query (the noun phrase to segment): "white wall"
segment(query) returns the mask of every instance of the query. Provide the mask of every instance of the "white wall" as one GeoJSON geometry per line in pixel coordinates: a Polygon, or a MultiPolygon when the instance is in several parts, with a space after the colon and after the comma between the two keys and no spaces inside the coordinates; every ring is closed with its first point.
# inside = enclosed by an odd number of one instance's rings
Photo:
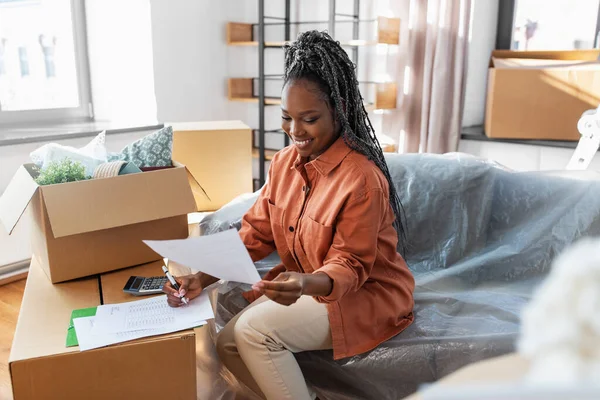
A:
{"type": "Polygon", "coordinates": [[[86,0],[86,16],[88,49],[92,95],[96,120],[110,121],[115,125],[120,123],[148,125],[156,121],[156,104],[153,71],[152,42],[150,12],[150,0],[86,0]]]}
{"type": "Polygon", "coordinates": [[[152,34],[154,69],[154,84],[157,102],[157,113],[159,121],[173,122],[207,120],[220,120],[228,118],[226,95],[226,81],[228,68],[227,49],[225,42],[225,24],[229,19],[227,10],[240,6],[242,2],[238,0],[225,2],[220,1],[178,0],[150,0],[151,8],[152,34]]]}
{"type": "MultiPolygon", "coordinates": [[[[493,160],[505,166],[517,171],[556,170],[564,170],[574,152],[574,149],[549,147],[545,146],[530,145],[485,141],[461,140],[458,151],[493,160]]],[[[588,169],[591,170],[600,171],[600,156],[597,155],[593,160],[588,169]]]]}
{"type": "Polygon", "coordinates": [[[495,47],[499,1],[500,0],[479,0],[473,2],[473,9],[470,33],[470,39],[468,51],[468,71],[466,83],[464,108],[463,115],[463,126],[470,126],[483,125],[485,112],[485,101],[489,60],[492,51],[495,47]]]}

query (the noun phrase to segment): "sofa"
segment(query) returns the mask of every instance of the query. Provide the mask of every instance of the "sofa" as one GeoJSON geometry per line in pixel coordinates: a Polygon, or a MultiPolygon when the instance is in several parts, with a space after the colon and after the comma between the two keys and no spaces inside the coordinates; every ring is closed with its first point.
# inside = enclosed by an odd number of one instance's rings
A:
{"type": "MultiPolygon", "coordinates": [[[[546,276],[556,255],[579,237],[600,234],[600,173],[589,171],[515,172],[489,161],[455,153],[444,155],[417,154],[401,155],[386,155],[391,174],[405,210],[409,240],[406,260],[416,279],[415,302],[415,322],[406,330],[370,352],[335,362],[330,351],[297,353],[297,358],[307,380],[321,399],[341,400],[356,399],[399,399],[467,364],[514,351],[519,328],[519,312],[528,301],[539,282],[546,276]]],[[[242,196],[200,222],[201,234],[210,234],[227,229],[240,227],[241,218],[257,197],[257,193],[242,196]]],[[[216,311],[216,331],[248,303],[240,295],[248,286],[228,283],[221,286],[214,296],[216,311]]],[[[255,264],[262,276],[280,261],[276,253],[255,264]]]]}

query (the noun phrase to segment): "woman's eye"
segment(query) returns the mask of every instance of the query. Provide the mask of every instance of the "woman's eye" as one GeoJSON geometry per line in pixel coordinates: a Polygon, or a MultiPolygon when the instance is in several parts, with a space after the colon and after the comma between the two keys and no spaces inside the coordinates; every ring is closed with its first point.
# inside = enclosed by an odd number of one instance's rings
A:
{"type": "Polygon", "coordinates": [[[286,121],[291,121],[292,118],[288,116],[282,116],[281,118],[286,121]]]}
{"type": "Polygon", "coordinates": [[[314,118],[312,119],[307,119],[303,121],[310,124],[311,124],[317,121],[318,118],[314,118]]]}

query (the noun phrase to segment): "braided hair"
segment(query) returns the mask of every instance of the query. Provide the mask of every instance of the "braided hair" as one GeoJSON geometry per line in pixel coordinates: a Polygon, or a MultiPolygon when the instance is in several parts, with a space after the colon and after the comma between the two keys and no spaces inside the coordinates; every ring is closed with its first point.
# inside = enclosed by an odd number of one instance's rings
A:
{"type": "Polygon", "coordinates": [[[318,86],[323,97],[334,111],[341,129],[341,135],[345,143],[352,149],[364,155],[378,166],[388,181],[391,206],[396,217],[394,225],[398,235],[398,247],[404,256],[406,249],[406,230],[404,224],[404,211],[392,179],[380,145],[366,110],[359,88],[354,65],[341,45],[325,32],[313,30],[299,34],[297,41],[285,44],[284,86],[290,81],[305,80],[311,81],[318,86]]]}

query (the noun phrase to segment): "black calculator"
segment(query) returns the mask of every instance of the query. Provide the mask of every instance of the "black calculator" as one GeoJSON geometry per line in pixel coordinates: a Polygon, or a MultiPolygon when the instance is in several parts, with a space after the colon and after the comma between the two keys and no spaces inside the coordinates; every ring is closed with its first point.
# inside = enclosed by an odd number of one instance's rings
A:
{"type": "Polygon", "coordinates": [[[124,287],[123,291],[130,294],[138,296],[145,295],[157,294],[162,292],[163,285],[165,285],[167,281],[167,276],[146,277],[136,276],[131,276],[124,287]]]}

